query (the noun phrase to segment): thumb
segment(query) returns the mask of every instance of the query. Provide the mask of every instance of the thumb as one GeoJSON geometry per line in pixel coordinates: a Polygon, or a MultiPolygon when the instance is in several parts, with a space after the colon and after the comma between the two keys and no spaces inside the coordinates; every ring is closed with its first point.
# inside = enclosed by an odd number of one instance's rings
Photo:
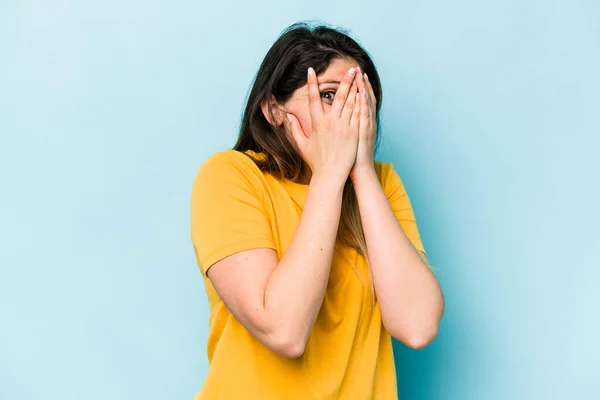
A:
{"type": "Polygon", "coordinates": [[[298,119],[291,113],[287,113],[287,117],[290,122],[292,136],[301,152],[303,152],[305,148],[307,140],[308,139],[304,133],[298,119]]]}

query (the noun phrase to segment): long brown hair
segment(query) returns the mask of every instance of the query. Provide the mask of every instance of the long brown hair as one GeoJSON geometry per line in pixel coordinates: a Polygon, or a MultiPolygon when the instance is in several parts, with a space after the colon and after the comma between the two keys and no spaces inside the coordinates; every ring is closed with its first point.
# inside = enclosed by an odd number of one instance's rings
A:
{"type": "MultiPolygon", "coordinates": [[[[292,96],[295,90],[307,83],[306,72],[309,66],[313,67],[317,75],[323,73],[333,60],[342,58],[355,60],[363,71],[368,75],[376,100],[376,109],[377,133],[375,141],[375,151],[378,147],[380,139],[379,111],[382,103],[382,95],[380,79],[373,62],[368,53],[342,29],[335,29],[322,24],[312,27],[307,22],[298,22],[286,28],[268,51],[256,75],[251,88],[241,123],[239,137],[233,149],[242,152],[248,150],[264,153],[266,157],[259,160],[252,158],[260,169],[282,179],[288,179],[294,182],[306,174],[307,166],[298,150],[296,143],[287,136],[284,128],[270,124],[261,110],[261,101],[273,98],[279,103],[284,103],[292,96]]],[[[344,186],[340,220],[337,235],[337,241],[353,248],[367,260],[367,249],[356,196],[352,181],[348,178],[344,186]]]]}

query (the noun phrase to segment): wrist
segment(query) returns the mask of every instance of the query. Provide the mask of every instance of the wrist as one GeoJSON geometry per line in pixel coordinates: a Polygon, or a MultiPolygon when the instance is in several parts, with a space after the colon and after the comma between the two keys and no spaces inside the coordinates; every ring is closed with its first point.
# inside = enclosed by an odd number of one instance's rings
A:
{"type": "Polygon", "coordinates": [[[378,181],[378,179],[374,165],[367,165],[369,166],[355,167],[353,168],[349,175],[354,185],[355,184],[367,180],[373,180],[373,179],[378,181]]]}
{"type": "Polygon", "coordinates": [[[335,188],[343,188],[348,178],[348,174],[343,174],[338,171],[319,171],[312,175],[310,183],[313,184],[313,183],[318,185],[321,184],[335,188]]]}

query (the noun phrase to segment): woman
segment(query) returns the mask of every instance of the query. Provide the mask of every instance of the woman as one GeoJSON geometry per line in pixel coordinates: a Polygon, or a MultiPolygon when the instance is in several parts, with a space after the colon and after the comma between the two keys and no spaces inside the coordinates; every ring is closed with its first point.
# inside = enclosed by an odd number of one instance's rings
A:
{"type": "Polygon", "coordinates": [[[410,202],[401,181],[392,164],[374,160],[381,95],[380,81],[370,56],[352,39],[340,31],[321,26],[312,28],[303,23],[290,26],[271,47],[260,67],[247,102],[238,141],[232,149],[213,154],[200,168],[193,185],[191,217],[191,237],[210,303],[210,329],[208,341],[209,373],[195,399],[397,399],[397,390],[391,336],[414,348],[422,348],[434,339],[444,308],[443,295],[427,260],[410,202]]]}

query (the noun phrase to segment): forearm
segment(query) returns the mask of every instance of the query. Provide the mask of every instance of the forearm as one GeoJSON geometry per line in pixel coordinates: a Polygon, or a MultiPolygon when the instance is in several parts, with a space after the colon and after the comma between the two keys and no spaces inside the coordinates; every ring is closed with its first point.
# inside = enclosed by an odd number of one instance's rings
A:
{"type": "Polygon", "coordinates": [[[378,180],[376,173],[372,171],[366,171],[353,180],[359,205],[362,223],[368,250],[368,260],[371,268],[375,290],[380,307],[383,323],[386,329],[393,336],[412,347],[419,347],[433,339],[437,331],[437,326],[443,312],[444,304],[442,292],[435,276],[425,260],[420,256],[403,231],[378,180]]]}
{"type": "Polygon", "coordinates": [[[298,226],[288,248],[268,280],[265,292],[265,310],[279,328],[281,334],[291,342],[305,344],[321,307],[329,276],[335,242],[340,216],[344,182],[313,175],[298,226]]]}

